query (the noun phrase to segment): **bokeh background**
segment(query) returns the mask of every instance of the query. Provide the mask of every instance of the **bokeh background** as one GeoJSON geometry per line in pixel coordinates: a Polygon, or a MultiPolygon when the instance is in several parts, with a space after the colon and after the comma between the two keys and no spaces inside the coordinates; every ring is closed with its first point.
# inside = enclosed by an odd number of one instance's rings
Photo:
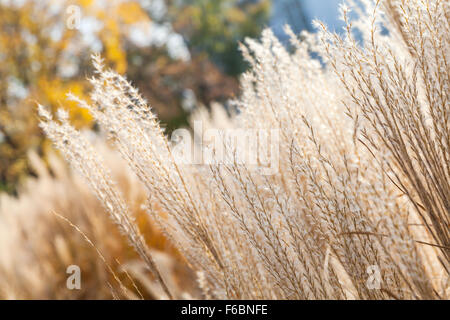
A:
{"type": "Polygon", "coordinates": [[[225,104],[239,93],[238,78],[247,68],[238,49],[238,44],[247,37],[257,38],[264,27],[270,27],[281,40],[288,45],[283,30],[284,24],[289,24],[296,33],[305,30],[313,32],[312,20],[318,18],[327,23],[329,27],[338,31],[341,25],[337,18],[339,0],[92,0],[0,0],[0,191],[15,195],[20,185],[29,177],[35,174],[29,163],[29,152],[33,151],[46,161],[51,145],[43,136],[38,126],[36,107],[37,102],[47,106],[54,110],[62,106],[69,111],[72,121],[77,127],[96,130],[96,126],[87,112],[65,98],[69,91],[88,100],[89,87],[86,78],[92,74],[90,59],[91,53],[100,53],[108,66],[125,75],[138,87],[158,115],[167,131],[187,124],[188,114],[201,105],[208,107],[214,100],[225,104]]]}

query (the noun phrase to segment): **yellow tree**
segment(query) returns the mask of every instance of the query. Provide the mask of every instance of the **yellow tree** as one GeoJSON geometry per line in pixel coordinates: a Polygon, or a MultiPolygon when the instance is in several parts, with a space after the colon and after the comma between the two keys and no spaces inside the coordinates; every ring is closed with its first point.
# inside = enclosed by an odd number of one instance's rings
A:
{"type": "Polygon", "coordinates": [[[0,1],[0,189],[13,191],[18,182],[28,173],[26,152],[32,147],[45,156],[48,144],[38,130],[35,109],[35,101],[43,102],[55,109],[64,102],[73,120],[79,127],[91,125],[91,118],[86,111],[66,102],[66,95],[69,91],[85,97],[85,76],[88,72],[90,56],[92,52],[100,52],[105,58],[108,65],[120,73],[127,72],[127,59],[125,49],[125,43],[130,31],[129,26],[151,19],[137,2],[125,0],[94,1],[90,0],[27,0],[23,1],[0,1]]]}

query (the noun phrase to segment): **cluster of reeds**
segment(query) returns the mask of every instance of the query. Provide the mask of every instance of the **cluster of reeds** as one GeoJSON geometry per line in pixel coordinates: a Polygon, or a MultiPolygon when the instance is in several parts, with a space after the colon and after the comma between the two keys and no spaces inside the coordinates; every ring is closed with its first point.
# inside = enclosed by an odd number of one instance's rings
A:
{"type": "MultiPolygon", "coordinates": [[[[29,158],[37,177],[28,179],[27,184],[22,186],[17,197],[4,194],[0,195],[0,299],[158,299],[161,295],[161,289],[135,253],[129,246],[124,235],[120,234],[100,203],[90,191],[81,177],[69,171],[60,158],[50,154],[49,158],[50,170],[36,154],[31,153],[29,158]],[[74,288],[67,285],[72,265],[80,268],[80,288],[74,288]]],[[[145,233],[145,241],[157,261],[164,267],[165,277],[178,298],[186,297],[180,289],[188,290],[195,297],[195,281],[190,281],[191,276],[179,254],[154,227],[141,207],[145,199],[145,192],[137,179],[129,170],[124,170],[124,162],[100,140],[95,142],[96,148],[107,160],[108,165],[130,205],[131,216],[140,230],[145,233]]]]}
{"type": "MultiPolygon", "coordinates": [[[[79,100],[80,105],[88,109],[146,188],[147,201],[146,210],[196,273],[204,298],[235,299],[447,299],[449,292],[449,243],[450,155],[449,102],[450,2],[442,0],[366,0],[350,5],[359,18],[350,21],[347,6],[342,7],[342,17],[346,23],[346,31],[342,36],[331,32],[318,21],[318,34],[302,34],[300,39],[289,30],[293,52],[289,52],[269,30],[264,31],[260,42],[249,39],[241,49],[252,68],[241,79],[242,95],[235,103],[239,112],[228,121],[233,128],[245,129],[279,130],[277,149],[279,162],[276,174],[266,175],[236,160],[218,164],[196,165],[176,161],[169,141],[146,102],[124,77],[103,68],[100,58],[95,57],[96,76],[90,80],[94,88],[90,104],[79,100]]],[[[85,137],[71,126],[64,111],[55,121],[44,107],[40,107],[43,129],[74,167],[86,177],[94,192],[159,282],[166,298],[175,297],[135,223],[131,218],[129,206],[100,156],[85,137]]]]}

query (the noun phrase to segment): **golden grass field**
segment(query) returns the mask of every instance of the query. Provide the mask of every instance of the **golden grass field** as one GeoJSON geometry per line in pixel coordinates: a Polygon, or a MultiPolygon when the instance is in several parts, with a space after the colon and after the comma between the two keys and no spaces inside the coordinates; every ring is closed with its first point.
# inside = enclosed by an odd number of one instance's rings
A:
{"type": "Polygon", "coordinates": [[[349,19],[349,7],[341,6],[341,13],[347,27],[343,35],[332,33],[320,22],[316,22],[317,33],[296,35],[287,27],[293,50],[288,50],[267,28],[258,40],[247,39],[240,49],[251,67],[240,79],[241,93],[232,104],[238,110],[233,113],[219,105],[197,111],[191,116],[190,123],[201,122],[203,127],[233,130],[277,130],[279,139],[275,141],[276,171],[268,175],[238,160],[232,145],[223,146],[230,156],[224,163],[195,164],[177,161],[173,150],[174,142],[165,133],[146,101],[126,78],[104,66],[101,57],[93,56],[95,71],[89,81],[92,90],[88,102],[74,95],[68,97],[90,112],[101,131],[95,134],[74,128],[66,112],[61,109],[55,117],[43,106],[39,106],[41,128],[70,165],[70,171],[59,157],[51,157],[49,170],[35,154],[29,154],[38,174],[21,189],[18,197],[3,196],[0,203],[0,297],[32,299],[407,299],[448,299],[450,292],[450,98],[450,2],[442,0],[366,0],[363,7],[349,4],[359,18],[349,19]],[[66,289],[66,268],[74,263],[82,269],[82,290],[66,289]]]}

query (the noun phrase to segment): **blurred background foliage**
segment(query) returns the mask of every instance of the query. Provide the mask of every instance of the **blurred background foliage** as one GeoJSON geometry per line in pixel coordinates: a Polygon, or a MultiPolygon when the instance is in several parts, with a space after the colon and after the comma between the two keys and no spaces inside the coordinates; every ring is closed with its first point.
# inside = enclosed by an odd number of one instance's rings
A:
{"type": "Polygon", "coordinates": [[[29,175],[33,173],[28,164],[27,153],[31,150],[37,151],[44,159],[51,146],[40,132],[36,111],[36,101],[55,110],[62,106],[68,110],[74,124],[79,128],[94,128],[90,114],[65,98],[69,91],[88,100],[89,86],[85,79],[91,74],[90,55],[95,52],[101,53],[107,65],[128,77],[143,93],[168,130],[187,124],[186,115],[198,104],[208,105],[214,101],[225,101],[238,93],[237,75],[245,69],[236,44],[247,36],[256,36],[266,24],[269,10],[268,2],[224,0],[207,1],[119,0],[49,0],[45,1],[31,0],[12,1],[0,0],[0,189],[14,194],[18,185],[29,175]],[[80,9],[80,24],[73,29],[68,23],[75,23],[73,5],[80,9]]]}
{"type": "MultiPolygon", "coordinates": [[[[40,131],[36,111],[37,102],[47,106],[54,110],[62,106],[68,110],[74,124],[79,128],[96,128],[88,112],[66,99],[67,93],[71,92],[87,100],[90,88],[86,80],[92,73],[90,57],[92,53],[100,53],[108,66],[125,75],[139,88],[169,132],[175,128],[187,125],[187,115],[199,105],[209,106],[211,102],[218,101],[223,103],[239,93],[238,78],[247,67],[238,49],[238,43],[248,37],[258,37],[264,27],[270,26],[282,40],[282,25],[289,22],[297,33],[304,29],[311,29],[310,22],[318,1],[312,0],[71,0],[0,0],[0,190],[15,193],[18,185],[33,172],[28,163],[27,153],[32,150],[38,153],[44,160],[51,147],[40,131]],[[69,24],[74,23],[74,8],[79,8],[79,25],[74,28],[69,24]]],[[[320,7],[323,15],[323,1],[336,5],[340,0],[322,0],[320,7]]]]}
{"type": "Polygon", "coordinates": [[[267,27],[270,10],[270,1],[266,0],[254,1],[256,0],[185,0],[179,6],[181,10],[175,25],[178,30],[182,31],[188,42],[189,47],[195,52],[205,52],[215,64],[219,66],[222,71],[229,75],[236,76],[245,71],[246,66],[238,50],[238,43],[246,37],[256,38],[260,35],[262,25],[267,27]]]}
{"type": "Polygon", "coordinates": [[[45,154],[50,145],[43,137],[37,125],[37,119],[35,111],[36,100],[54,109],[62,105],[68,109],[75,125],[79,127],[92,125],[91,118],[88,113],[65,99],[67,93],[72,92],[87,99],[86,72],[90,63],[90,50],[100,43],[104,55],[110,66],[121,72],[126,72],[127,60],[123,40],[126,30],[123,26],[129,23],[130,19],[146,19],[146,13],[137,5],[132,3],[108,2],[105,8],[95,5],[93,1],[80,0],[78,1],[1,1],[0,6],[0,164],[0,188],[13,192],[17,184],[29,173],[26,154],[31,149],[38,149],[40,154],[45,154]],[[66,10],[71,5],[77,5],[88,20],[89,33],[67,27],[68,16],[66,10]],[[95,25],[94,21],[101,22],[95,25]]]}

